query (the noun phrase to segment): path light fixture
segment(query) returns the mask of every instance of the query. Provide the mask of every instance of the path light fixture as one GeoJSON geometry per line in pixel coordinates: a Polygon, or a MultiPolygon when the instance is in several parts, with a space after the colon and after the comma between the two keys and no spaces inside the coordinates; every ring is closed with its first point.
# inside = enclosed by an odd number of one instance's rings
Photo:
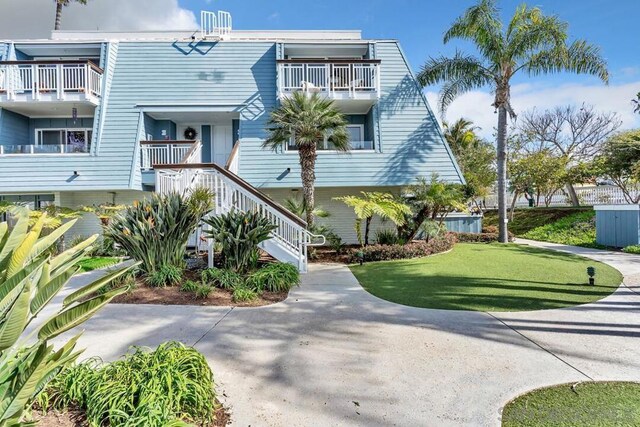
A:
{"type": "Polygon", "coordinates": [[[358,251],[356,254],[356,256],[358,259],[360,265],[363,265],[364,261],[364,255],[363,251],[358,251]]]}
{"type": "Polygon", "coordinates": [[[587,273],[589,277],[589,285],[594,286],[595,284],[595,278],[594,280],[595,273],[595,269],[593,266],[589,266],[588,268],[587,266],[587,273]]]}

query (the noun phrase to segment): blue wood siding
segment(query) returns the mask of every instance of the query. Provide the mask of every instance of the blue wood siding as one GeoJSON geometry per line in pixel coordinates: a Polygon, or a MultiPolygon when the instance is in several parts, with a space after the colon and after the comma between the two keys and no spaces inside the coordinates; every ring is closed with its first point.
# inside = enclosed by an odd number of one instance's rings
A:
{"type": "Polygon", "coordinates": [[[596,242],[602,245],[621,248],[627,246],[640,244],[640,212],[637,210],[596,210],[596,242]]]}
{"type": "MultiPolygon", "coordinates": [[[[29,122],[29,118],[14,112],[0,108],[0,145],[27,145],[30,143],[29,122]]],[[[2,175],[1,170],[0,175],[2,175]]]]}
{"type": "Polygon", "coordinates": [[[0,43],[0,61],[7,60],[8,58],[9,44],[7,43],[0,43]]]}

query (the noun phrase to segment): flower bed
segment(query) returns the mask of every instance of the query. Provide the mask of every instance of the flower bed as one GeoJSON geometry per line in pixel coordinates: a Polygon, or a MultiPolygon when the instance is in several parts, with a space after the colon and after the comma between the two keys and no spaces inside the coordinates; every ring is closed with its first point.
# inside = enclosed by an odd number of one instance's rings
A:
{"type": "Polygon", "coordinates": [[[361,248],[351,250],[349,259],[351,263],[356,263],[360,262],[360,255],[362,255],[364,262],[403,259],[422,257],[451,250],[457,241],[455,233],[448,233],[442,236],[436,237],[428,241],[416,241],[402,245],[398,244],[394,245],[372,245],[361,248]]]}

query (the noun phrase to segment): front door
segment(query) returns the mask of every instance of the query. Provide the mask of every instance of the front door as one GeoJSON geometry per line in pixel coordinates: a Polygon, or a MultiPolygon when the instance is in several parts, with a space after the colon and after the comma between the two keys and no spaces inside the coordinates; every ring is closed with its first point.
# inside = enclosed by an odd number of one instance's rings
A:
{"type": "Polygon", "coordinates": [[[213,162],[218,165],[224,167],[231,153],[233,146],[232,125],[214,125],[213,130],[213,162]]]}

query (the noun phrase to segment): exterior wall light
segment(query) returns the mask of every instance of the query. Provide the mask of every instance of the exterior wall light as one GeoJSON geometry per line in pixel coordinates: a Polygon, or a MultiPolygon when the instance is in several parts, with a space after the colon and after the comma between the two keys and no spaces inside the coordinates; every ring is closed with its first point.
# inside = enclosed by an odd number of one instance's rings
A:
{"type": "Polygon", "coordinates": [[[587,273],[589,277],[589,285],[594,286],[595,284],[595,278],[594,280],[595,272],[595,268],[591,266],[587,267],[587,273]]]}

